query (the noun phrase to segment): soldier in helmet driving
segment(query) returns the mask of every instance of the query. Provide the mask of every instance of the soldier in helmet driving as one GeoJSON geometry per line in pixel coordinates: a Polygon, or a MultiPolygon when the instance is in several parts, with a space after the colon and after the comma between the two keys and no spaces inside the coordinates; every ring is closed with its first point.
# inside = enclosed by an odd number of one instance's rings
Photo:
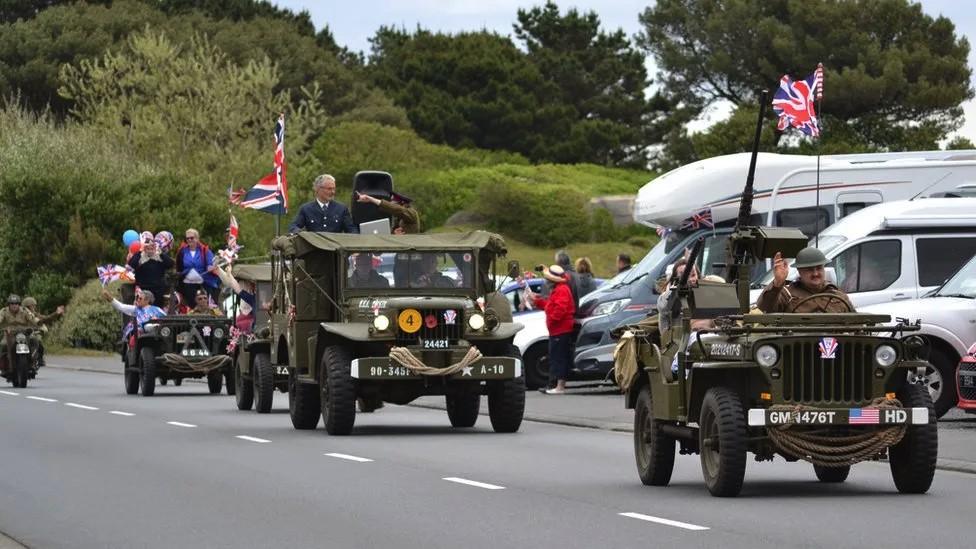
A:
{"type": "MultiPolygon", "coordinates": [[[[39,319],[27,309],[21,306],[21,299],[19,295],[12,294],[8,296],[6,307],[0,309],[0,330],[12,329],[37,328],[40,324],[39,319]]],[[[0,333],[0,354],[6,352],[6,339],[0,331],[0,333]]],[[[37,341],[36,335],[31,335],[31,339],[37,341]]]]}
{"type": "Polygon", "coordinates": [[[827,260],[823,252],[814,247],[807,247],[798,252],[793,265],[798,271],[799,275],[798,279],[787,283],[789,268],[781,253],[777,252],[774,257],[773,271],[774,279],[763,291],[757,301],[757,306],[765,313],[810,313],[815,312],[834,313],[853,312],[854,308],[846,294],[826,279],[825,267],[827,260]],[[819,296],[813,299],[805,299],[815,295],[819,296]]]}
{"type": "MultiPolygon", "coordinates": [[[[52,313],[48,315],[42,315],[37,310],[37,303],[36,299],[30,296],[25,296],[22,301],[23,307],[36,316],[41,325],[40,329],[42,334],[47,332],[47,325],[55,321],[64,315],[64,305],[60,306],[52,313]]],[[[38,335],[38,367],[42,367],[45,365],[44,350],[42,336],[38,335]]]]}

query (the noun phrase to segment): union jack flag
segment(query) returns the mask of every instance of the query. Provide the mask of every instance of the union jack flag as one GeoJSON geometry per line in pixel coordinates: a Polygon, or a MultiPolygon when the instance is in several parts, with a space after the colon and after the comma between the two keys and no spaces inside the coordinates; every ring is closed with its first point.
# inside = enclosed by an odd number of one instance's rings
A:
{"type": "Polygon", "coordinates": [[[689,218],[683,221],[680,226],[681,229],[692,229],[696,230],[702,227],[714,228],[714,224],[711,210],[710,208],[706,208],[692,214],[689,218]]]}
{"type": "Polygon", "coordinates": [[[263,178],[248,191],[240,203],[242,207],[260,210],[266,213],[277,214],[287,213],[288,204],[286,172],[286,166],[284,156],[284,133],[285,127],[284,114],[281,114],[275,126],[274,137],[276,145],[275,150],[273,171],[263,178]]]}
{"type": "Polygon", "coordinates": [[[231,213],[229,223],[227,239],[227,248],[232,251],[236,251],[241,248],[238,244],[239,230],[239,226],[235,216],[231,213]]]}
{"type": "Polygon", "coordinates": [[[247,193],[247,190],[242,188],[237,190],[233,190],[233,185],[229,185],[227,190],[228,198],[230,204],[240,205],[247,193]]]}
{"type": "Polygon", "coordinates": [[[130,282],[134,281],[134,273],[131,267],[112,264],[97,267],[98,276],[102,285],[104,286],[115,280],[121,280],[130,282]]]}
{"type": "Polygon", "coordinates": [[[774,94],[772,105],[774,110],[779,117],[777,129],[784,132],[789,126],[796,128],[808,136],[818,137],[820,133],[819,122],[814,105],[815,101],[822,99],[823,75],[823,64],[818,64],[817,70],[805,79],[793,81],[787,74],[781,78],[779,87],[774,94]]]}

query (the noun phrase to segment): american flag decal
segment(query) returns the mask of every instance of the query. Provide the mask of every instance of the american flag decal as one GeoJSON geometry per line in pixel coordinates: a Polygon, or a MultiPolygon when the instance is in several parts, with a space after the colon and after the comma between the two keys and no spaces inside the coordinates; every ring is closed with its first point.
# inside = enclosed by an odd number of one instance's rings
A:
{"type": "Polygon", "coordinates": [[[822,359],[835,359],[836,352],[839,346],[836,338],[830,337],[823,337],[819,344],[819,348],[822,359]]]}
{"type": "Polygon", "coordinates": [[[849,410],[849,419],[848,423],[852,425],[878,425],[880,422],[880,411],[876,408],[857,408],[849,410]]]}

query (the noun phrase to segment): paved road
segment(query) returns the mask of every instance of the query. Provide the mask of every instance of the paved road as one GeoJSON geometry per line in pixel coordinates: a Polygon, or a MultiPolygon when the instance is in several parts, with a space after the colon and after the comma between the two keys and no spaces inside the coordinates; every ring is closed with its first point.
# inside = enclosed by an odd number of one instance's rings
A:
{"type": "Polygon", "coordinates": [[[670,488],[641,487],[633,468],[630,434],[529,422],[515,435],[494,434],[483,417],[475,429],[453,431],[442,411],[391,405],[375,414],[359,415],[354,436],[331,438],[322,431],[293,431],[282,398],[272,415],[237,412],[230,397],[206,395],[204,384],[159,387],[155,398],[122,395],[122,377],[49,368],[27,389],[0,392],[0,531],[29,547],[328,547],[622,547],[653,546],[732,547],[954,547],[969,536],[976,475],[939,470],[931,493],[924,496],[898,496],[884,463],[858,465],[844,486],[819,485],[805,464],[750,464],[743,496],[737,500],[712,499],[703,487],[697,457],[680,457],[670,488]]]}

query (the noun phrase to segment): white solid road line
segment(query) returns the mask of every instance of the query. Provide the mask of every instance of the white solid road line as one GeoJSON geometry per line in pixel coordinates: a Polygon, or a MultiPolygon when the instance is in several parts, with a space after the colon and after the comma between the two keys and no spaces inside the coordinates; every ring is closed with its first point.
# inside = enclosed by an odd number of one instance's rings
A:
{"type": "Polygon", "coordinates": [[[99,408],[80,404],[69,402],[64,405],[71,407],[86,410],[99,410],[99,408]]]}
{"type": "Polygon", "coordinates": [[[709,530],[711,528],[707,527],[658,517],[636,513],[629,512],[625,513],[619,513],[619,515],[649,522],[695,531],[709,530]]]}
{"type": "Polygon", "coordinates": [[[259,443],[270,443],[270,440],[254,437],[243,435],[238,435],[234,437],[242,440],[249,441],[259,443]]]}
{"type": "Polygon", "coordinates": [[[505,487],[491,484],[484,483],[466,479],[455,477],[446,477],[441,480],[443,480],[486,489],[493,490],[498,490],[505,489],[505,487]]]}
{"type": "Polygon", "coordinates": [[[197,425],[179,422],[173,421],[168,421],[167,424],[180,427],[194,428],[198,426],[197,425]]]}
{"type": "Polygon", "coordinates": [[[121,416],[130,417],[135,415],[135,414],[127,412],[119,411],[113,411],[115,410],[108,412],[111,414],[121,416]]]}
{"type": "Polygon", "coordinates": [[[350,455],[338,453],[326,453],[325,456],[333,457],[346,460],[358,462],[370,462],[375,461],[371,459],[350,455]]]}
{"type": "Polygon", "coordinates": [[[3,394],[13,396],[19,396],[19,393],[10,391],[0,390],[0,394],[3,394]]]}
{"type": "Polygon", "coordinates": [[[45,402],[58,402],[56,401],[58,400],[49,398],[34,396],[28,396],[24,398],[45,402]]]}

